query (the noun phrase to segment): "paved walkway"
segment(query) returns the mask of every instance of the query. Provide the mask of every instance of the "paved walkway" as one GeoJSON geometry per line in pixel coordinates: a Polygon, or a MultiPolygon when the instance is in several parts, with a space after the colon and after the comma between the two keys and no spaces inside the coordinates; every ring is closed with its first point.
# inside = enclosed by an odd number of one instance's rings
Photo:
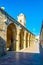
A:
{"type": "MultiPolygon", "coordinates": [[[[39,53],[35,53],[32,49],[31,51],[33,51],[34,53],[30,53],[28,52],[29,49],[26,49],[26,51],[25,52],[22,52],[20,51],[20,52],[14,52],[14,51],[10,51],[7,53],[8,54],[2,57],[0,57],[0,65],[43,65],[43,55],[41,56],[41,54],[39,53]]],[[[37,50],[35,48],[33,48],[34,50],[37,50]]],[[[38,52],[39,50],[37,52],[38,52]]],[[[37,45],[36,45],[37,46],[37,45]]],[[[37,48],[37,47],[36,48],[37,48]]],[[[24,50],[23,50],[24,51],[24,50]]]]}
{"type": "Polygon", "coordinates": [[[40,52],[39,49],[39,43],[35,43],[33,44],[28,48],[21,50],[18,52],[22,52],[33,53],[39,53],[40,52]]]}

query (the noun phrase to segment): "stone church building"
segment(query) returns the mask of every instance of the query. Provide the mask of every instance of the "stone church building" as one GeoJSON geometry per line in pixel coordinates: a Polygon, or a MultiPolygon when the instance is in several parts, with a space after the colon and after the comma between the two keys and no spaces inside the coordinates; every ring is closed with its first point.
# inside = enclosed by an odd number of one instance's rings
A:
{"type": "Polygon", "coordinates": [[[17,51],[17,52],[22,49],[24,49],[31,46],[35,41],[35,35],[26,28],[26,19],[25,15],[21,13],[18,17],[17,15],[18,18],[18,21],[16,20],[12,17],[2,8],[0,8],[0,54],[1,54],[7,50],[8,51],[17,51]]]}

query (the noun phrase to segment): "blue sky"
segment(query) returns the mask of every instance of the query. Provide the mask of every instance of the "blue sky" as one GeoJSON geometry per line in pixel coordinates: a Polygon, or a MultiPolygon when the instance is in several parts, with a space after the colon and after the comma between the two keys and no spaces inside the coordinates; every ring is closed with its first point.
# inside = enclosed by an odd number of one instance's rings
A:
{"type": "Polygon", "coordinates": [[[39,35],[40,33],[41,26],[43,18],[43,0],[0,0],[0,7],[3,7],[1,6],[5,7],[5,9],[11,16],[17,20],[17,16],[21,13],[24,13],[26,17],[26,28],[36,35],[39,35]]]}

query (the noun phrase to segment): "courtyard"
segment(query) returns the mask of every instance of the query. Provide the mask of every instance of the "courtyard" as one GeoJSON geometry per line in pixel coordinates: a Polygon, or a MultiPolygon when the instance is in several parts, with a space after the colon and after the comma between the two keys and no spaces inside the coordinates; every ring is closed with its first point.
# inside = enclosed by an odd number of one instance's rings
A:
{"type": "MultiPolygon", "coordinates": [[[[41,55],[39,48],[39,43],[36,44],[36,43],[31,47],[33,48],[28,49],[30,48],[27,48],[18,52],[10,51],[7,52],[7,55],[1,57],[0,60],[0,65],[43,65],[43,55],[41,55]],[[34,51],[33,52],[33,50],[34,50],[34,51]]],[[[43,54],[43,53],[42,52],[42,54],[43,54]]]]}
{"type": "Polygon", "coordinates": [[[43,2],[43,1],[39,0],[40,1],[36,0],[36,1],[31,0],[25,1],[27,0],[21,0],[15,1],[17,0],[13,1],[8,0],[4,1],[5,0],[1,1],[0,2],[0,65],[43,65],[43,4],[42,6],[43,2]]]}

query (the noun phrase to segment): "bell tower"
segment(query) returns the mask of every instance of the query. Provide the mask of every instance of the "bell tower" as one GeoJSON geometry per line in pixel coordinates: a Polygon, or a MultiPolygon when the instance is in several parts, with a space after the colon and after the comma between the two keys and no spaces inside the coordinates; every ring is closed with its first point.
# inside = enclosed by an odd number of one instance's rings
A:
{"type": "Polygon", "coordinates": [[[17,15],[18,21],[18,22],[22,24],[24,26],[26,26],[26,18],[24,14],[22,12],[21,15],[20,13],[18,17],[17,15]]]}

